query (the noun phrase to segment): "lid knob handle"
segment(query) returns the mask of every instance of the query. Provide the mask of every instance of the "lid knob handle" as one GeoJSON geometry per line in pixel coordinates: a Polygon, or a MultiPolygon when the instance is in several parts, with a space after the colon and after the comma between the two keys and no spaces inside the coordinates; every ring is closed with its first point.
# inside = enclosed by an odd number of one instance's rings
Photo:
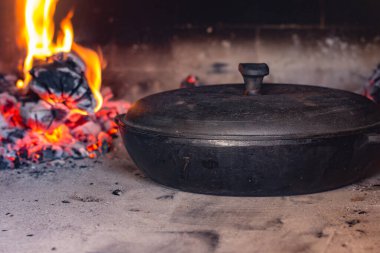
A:
{"type": "Polygon", "coordinates": [[[246,88],[245,93],[247,95],[255,95],[260,94],[260,92],[263,81],[264,76],[268,75],[269,73],[269,68],[267,64],[263,63],[240,63],[239,66],[239,70],[243,77],[246,88]]]}

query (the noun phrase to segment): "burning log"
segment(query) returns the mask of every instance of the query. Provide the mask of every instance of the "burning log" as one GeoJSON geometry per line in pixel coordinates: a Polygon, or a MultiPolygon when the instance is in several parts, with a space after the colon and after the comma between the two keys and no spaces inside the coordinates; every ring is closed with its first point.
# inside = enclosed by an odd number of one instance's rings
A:
{"type": "Polygon", "coordinates": [[[46,102],[42,100],[37,101],[39,102],[31,102],[23,104],[20,108],[21,116],[25,125],[31,128],[36,130],[41,129],[46,130],[50,129],[54,129],[61,125],[67,116],[69,112],[68,110],[61,106],[61,108],[55,107],[46,102]]]}
{"type": "Polygon", "coordinates": [[[89,113],[93,113],[96,106],[96,102],[93,96],[93,94],[87,81],[84,74],[85,69],[83,62],[81,62],[79,58],[73,54],[65,54],[61,53],[50,58],[51,62],[46,64],[35,66],[30,72],[32,76],[32,80],[30,84],[30,89],[37,94],[42,99],[50,102],[54,104],[61,103],[65,105],[70,109],[79,109],[89,113]]]}
{"type": "Polygon", "coordinates": [[[13,96],[8,93],[1,93],[0,96],[0,115],[1,113],[3,120],[7,123],[2,124],[6,124],[10,127],[15,127],[20,125],[20,121],[21,117],[20,115],[19,104],[15,96],[13,96]]]}

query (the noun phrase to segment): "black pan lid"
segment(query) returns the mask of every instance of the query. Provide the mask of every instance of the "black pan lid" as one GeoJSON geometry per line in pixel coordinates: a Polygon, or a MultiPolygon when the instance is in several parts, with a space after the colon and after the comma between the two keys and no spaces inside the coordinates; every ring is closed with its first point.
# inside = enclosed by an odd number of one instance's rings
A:
{"type": "Polygon", "coordinates": [[[244,76],[246,84],[214,85],[174,90],[151,95],[136,102],[130,109],[127,114],[120,117],[120,123],[125,127],[139,131],[171,136],[194,138],[216,138],[253,137],[300,138],[346,134],[359,131],[365,131],[380,127],[380,110],[376,104],[365,97],[345,91],[314,86],[287,84],[264,84],[260,87],[261,83],[251,79],[251,86],[248,91],[247,78],[260,78],[259,76],[244,76]]]}

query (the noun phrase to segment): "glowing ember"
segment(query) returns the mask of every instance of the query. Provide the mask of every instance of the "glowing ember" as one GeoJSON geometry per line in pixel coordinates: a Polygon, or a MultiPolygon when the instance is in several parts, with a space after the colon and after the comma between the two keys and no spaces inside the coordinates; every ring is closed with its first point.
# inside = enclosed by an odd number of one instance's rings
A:
{"type": "Polygon", "coordinates": [[[61,22],[59,34],[55,36],[55,27],[53,19],[58,0],[18,0],[17,7],[20,12],[17,20],[23,20],[21,38],[27,53],[21,68],[24,78],[13,82],[17,90],[11,89],[7,92],[0,93],[0,169],[19,166],[24,163],[46,161],[70,157],[79,158],[87,157],[94,158],[109,151],[112,145],[112,141],[117,131],[117,127],[113,120],[115,116],[128,110],[129,104],[124,102],[112,101],[112,92],[108,89],[101,90],[102,79],[101,70],[103,65],[101,54],[73,42],[74,36],[71,20],[74,12],[70,12],[61,22]]]}
{"type": "Polygon", "coordinates": [[[67,115],[64,119],[56,120],[51,124],[52,126],[58,122],[58,126],[50,127],[47,123],[51,118],[50,111],[45,109],[37,109],[36,114],[34,114],[34,106],[30,112],[28,105],[33,102],[24,103],[8,93],[0,93],[0,165],[8,167],[13,167],[19,164],[31,161],[40,162],[71,157],[78,158],[83,158],[85,157],[94,158],[110,150],[117,128],[116,124],[112,119],[118,114],[126,112],[130,106],[128,103],[117,101],[110,101],[111,95],[110,90],[103,90],[107,95],[102,108],[92,116],[75,114],[71,115],[67,115]],[[6,161],[8,165],[4,165],[6,161]],[[30,115],[33,115],[30,120],[30,115]]]}
{"type": "Polygon", "coordinates": [[[363,88],[364,88],[364,90],[363,95],[372,100],[376,102],[376,103],[380,103],[380,63],[373,71],[373,72],[368,81],[363,88]]]}
{"type": "Polygon", "coordinates": [[[42,133],[48,142],[52,144],[61,143],[71,143],[72,137],[70,133],[68,128],[64,125],[62,125],[58,127],[51,131],[46,131],[42,132],[42,133]]]}

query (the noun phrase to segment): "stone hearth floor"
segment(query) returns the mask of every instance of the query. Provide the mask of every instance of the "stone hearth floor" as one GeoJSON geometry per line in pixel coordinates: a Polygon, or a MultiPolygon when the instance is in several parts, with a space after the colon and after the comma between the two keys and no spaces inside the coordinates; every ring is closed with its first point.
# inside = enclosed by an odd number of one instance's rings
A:
{"type": "Polygon", "coordinates": [[[158,252],[284,252],[379,252],[380,244],[380,175],[341,189],[317,194],[287,197],[254,198],[220,197],[186,193],[162,187],[145,178],[133,164],[119,143],[116,151],[97,160],[85,160],[58,162],[43,164],[25,169],[0,171],[0,253],[84,252],[93,253],[158,252]]]}

